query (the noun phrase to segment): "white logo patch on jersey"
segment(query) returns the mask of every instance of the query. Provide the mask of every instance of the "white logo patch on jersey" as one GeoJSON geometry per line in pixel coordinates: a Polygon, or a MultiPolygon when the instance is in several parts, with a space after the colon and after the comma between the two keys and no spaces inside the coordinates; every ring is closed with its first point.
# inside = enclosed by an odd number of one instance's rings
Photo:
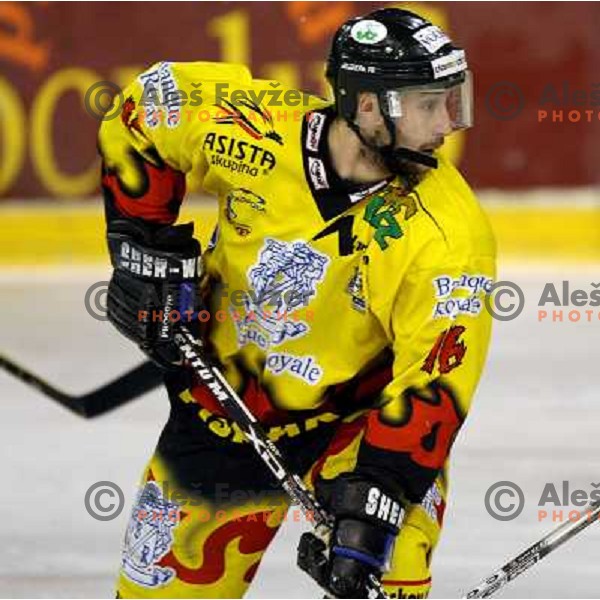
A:
{"type": "Polygon", "coordinates": [[[175,575],[175,570],[169,567],[163,567],[157,566],[157,562],[169,552],[173,543],[173,536],[172,529],[179,523],[180,517],[178,505],[163,498],[159,485],[153,481],[148,481],[139,494],[134,508],[126,534],[122,557],[122,571],[132,581],[141,586],[152,588],[160,587],[169,583],[175,575]]]}
{"type": "Polygon", "coordinates": [[[320,141],[325,120],[325,115],[316,112],[312,112],[308,120],[308,128],[306,142],[306,146],[308,150],[315,152],[318,150],[318,146],[320,141]]]}
{"type": "Polygon", "coordinates": [[[437,484],[434,482],[427,492],[422,501],[421,504],[423,508],[433,522],[441,524],[443,514],[445,506],[445,503],[437,484]]]}
{"type": "Polygon", "coordinates": [[[349,194],[350,201],[354,204],[382,189],[388,185],[388,181],[382,181],[361,191],[349,194]]]}
{"type": "Polygon", "coordinates": [[[327,180],[325,166],[323,162],[320,159],[312,157],[308,157],[309,170],[310,176],[315,189],[328,189],[329,185],[327,180]]]}
{"type": "Polygon", "coordinates": [[[436,302],[433,312],[433,318],[455,317],[460,314],[471,316],[476,316],[480,314],[483,305],[482,296],[488,293],[493,282],[491,278],[481,274],[472,274],[464,273],[456,278],[449,275],[440,275],[432,280],[436,302]],[[465,292],[470,294],[466,297],[465,292]],[[455,291],[459,295],[454,295],[455,291]]]}
{"type": "Polygon", "coordinates": [[[346,292],[352,297],[352,307],[356,310],[362,313],[366,312],[367,304],[365,294],[365,288],[362,274],[359,267],[356,266],[353,274],[346,287],[346,292]]]}
{"type": "Polygon", "coordinates": [[[310,328],[306,323],[297,319],[290,319],[290,313],[302,306],[308,305],[310,299],[316,295],[317,284],[323,280],[330,258],[314,250],[305,241],[286,242],[267,238],[259,253],[258,262],[248,270],[249,293],[243,300],[245,311],[244,318],[234,318],[238,334],[238,343],[240,347],[249,343],[254,343],[264,350],[288,340],[297,338],[305,334],[310,328]]]}
{"type": "Polygon", "coordinates": [[[268,356],[266,362],[266,370],[276,375],[285,373],[301,379],[310,385],[316,385],[320,380],[323,374],[323,370],[312,356],[297,356],[285,353],[273,353],[268,356]]]}
{"type": "Polygon", "coordinates": [[[149,70],[140,75],[138,79],[143,86],[142,103],[146,108],[145,122],[148,127],[153,128],[162,123],[161,112],[164,108],[165,117],[164,121],[169,128],[174,128],[180,125],[182,100],[180,92],[169,62],[162,62],[155,69],[149,70]]]}

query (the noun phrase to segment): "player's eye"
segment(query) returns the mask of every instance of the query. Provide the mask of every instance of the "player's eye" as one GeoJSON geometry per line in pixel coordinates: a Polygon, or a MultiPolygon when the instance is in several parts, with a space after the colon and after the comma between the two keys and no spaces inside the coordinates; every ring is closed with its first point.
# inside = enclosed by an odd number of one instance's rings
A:
{"type": "Polygon", "coordinates": [[[422,110],[429,112],[434,112],[439,105],[441,101],[439,98],[430,97],[428,98],[424,98],[421,102],[420,106],[422,110]]]}

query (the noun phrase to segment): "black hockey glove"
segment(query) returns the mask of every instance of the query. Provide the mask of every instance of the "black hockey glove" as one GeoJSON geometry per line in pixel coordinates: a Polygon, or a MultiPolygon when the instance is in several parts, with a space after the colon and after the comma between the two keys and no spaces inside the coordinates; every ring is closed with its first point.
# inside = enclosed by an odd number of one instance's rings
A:
{"type": "Polygon", "coordinates": [[[331,512],[336,520],[328,548],[324,542],[312,533],[302,534],[298,550],[298,566],[309,573],[323,588],[340,598],[368,598],[368,578],[373,575],[378,581],[388,568],[394,541],[403,520],[404,510],[399,502],[376,485],[357,475],[345,474],[331,481],[320,480],[316,486],[317,499],[331,512]]]}
{"type": "Polygon", "coordinates": [[[180,320],[192,329],[198,322],[193,313],[199,309],[197,288],[201,269],[201,248],[199,242],[193,238],[193,223],[175,226],[155,226],[132,220],[118,219],[109,222],[107,230],[108,246],[114,270],[109,285],[107,303],[107,317],[121,333],[133,341],[152,359],[164,368],[174,368],[181,364],[179,352],[173,342],[174,329],[180,320]]]}

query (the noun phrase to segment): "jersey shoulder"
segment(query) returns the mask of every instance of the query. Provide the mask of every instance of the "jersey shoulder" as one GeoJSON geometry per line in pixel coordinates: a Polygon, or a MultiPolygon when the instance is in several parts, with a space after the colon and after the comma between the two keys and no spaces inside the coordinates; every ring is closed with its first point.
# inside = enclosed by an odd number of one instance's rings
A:
{"type": "Polygon", "coordinates": [[[278,81],[254,78],[249,68],[241,64],[199,61],[195,62],[165,62],[157,63],[137,78],[142,87],[150,85],[155,86],[162,101],[166,102],[165,94],[170,92],[173,97],[178,96],[181,104],[190,108],[219,109],[224,113],[233,112],[242,113],[248,110],[254,110],[263,116],[292,111],[303,114],[324,107],[328,102],[312,94],[289,87],[278,81]]]}
{"type": "Polygon", "coordinates": [[[441,251],[448,253],[448,259],[460,262],[467,260],[471,257],[485,257],[494,258],[496,254],[495,238],[490,223],[473,191],[455,166],[447,159],[440,157],[438,168],[430,171],[416,187],[414,191],[422,219],[427,225],[431,238],[437,241],[441,251]]]}
{"type": "Polygon", "coordinates": [[[307,115],[328,104],[325,100],[299,90],[291,89],[276,81],[255,79],[247,67],[240,64],[209,62],[173,62],[163,61],[153,65],[138,75],[123,92],[123,105],[119,117],[103,121],[99,135],[99,144],[104,155],[125,155],[131,147],[151,161],[150,150],[154,151],[170,166],[187,174],[194,171],[191,183],[201,184],[213,154],[219,155],[218,161],[237,160],[230,170],[237,178],[239,171],[233,172],[248,156],[251,162],[263,159],[266,153],[271,165],[276,161],[268,157],[276,155],[283,157],[299,145],[300,131],[307,115]]]}
{"type": "Polygon", "coordinates": [[[461,269],[481,269],[491,272],[495,269],[496,243],[490,224],[471,188],[453,165],[442,157],[437,169],[431,169],[409,193],[405,192],[401,182],[396,180],[367,202],[363,219],[371,226],[374,243],[369,244],[374,266],[384,273],[387,282],[391,284],[395,277],[398,285],[409,272],[416,273],[454,267],[461,269]]]}

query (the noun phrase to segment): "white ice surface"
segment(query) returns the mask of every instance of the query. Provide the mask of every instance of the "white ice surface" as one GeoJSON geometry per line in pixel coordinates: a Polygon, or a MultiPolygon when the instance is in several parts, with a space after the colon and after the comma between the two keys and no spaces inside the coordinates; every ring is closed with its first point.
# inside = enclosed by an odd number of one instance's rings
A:
{"type": "MultiPolygon", "coordinates": [[[[598,433],[600,366],[598,359],[600,321],[572,323],[536,322],[536,303],[545,281],[571,280],[572,286],[589,290],[592,281],[600,280],[600,267],[580,271],[568,266],[529,272],[526,268],[506,269],[500,275],[522,285],[529,305],[516,321],[496,324],[488,364],[472,410],[453,450],[452,489],[442,540],[433,561],[434,597],[456,597],[556,525],[537,521],[537,503],[545,483],[569,479],[572,489],[590,490],[591,482],[600,482],[600,443],[598,433]],[[512,522],[495,521],[484,510],[484,495],[491,483],[511,479],[524,489],[527,506],[521,515],[512,522]]],[[[113,597],[113,585],[128,508],[113,522],[96,522],[85,511],[83,497],[90,485],[101,480],[113,480],[125,491],[128,507],[132,501],[139,475],[154,446],[167,414],[167,399],[160,390],[105,417],[87,422],[70,414],[5,373],[0,373],[0,490],[0,597],[113,597]]],[[[35,284],[16,274],[0,274],[2,351],[67,390],[77,394],[95,388],[143,359],[142,355],[106,323],[95,321],[86,314],[82,300],[88,285],[107,276],[107,272],[91,271],[71,277],[37,274],[35,284]]],[[[594,525],[503,590],[502,597],[599,597],[600,571],[597,567],[600,527],[594,525]]],[[[321,597],[315,586],[295,567],[295,546],[301,525],[291,523],[283,528],[267,555],[250,592],[251,597],[321,597]]]]}

